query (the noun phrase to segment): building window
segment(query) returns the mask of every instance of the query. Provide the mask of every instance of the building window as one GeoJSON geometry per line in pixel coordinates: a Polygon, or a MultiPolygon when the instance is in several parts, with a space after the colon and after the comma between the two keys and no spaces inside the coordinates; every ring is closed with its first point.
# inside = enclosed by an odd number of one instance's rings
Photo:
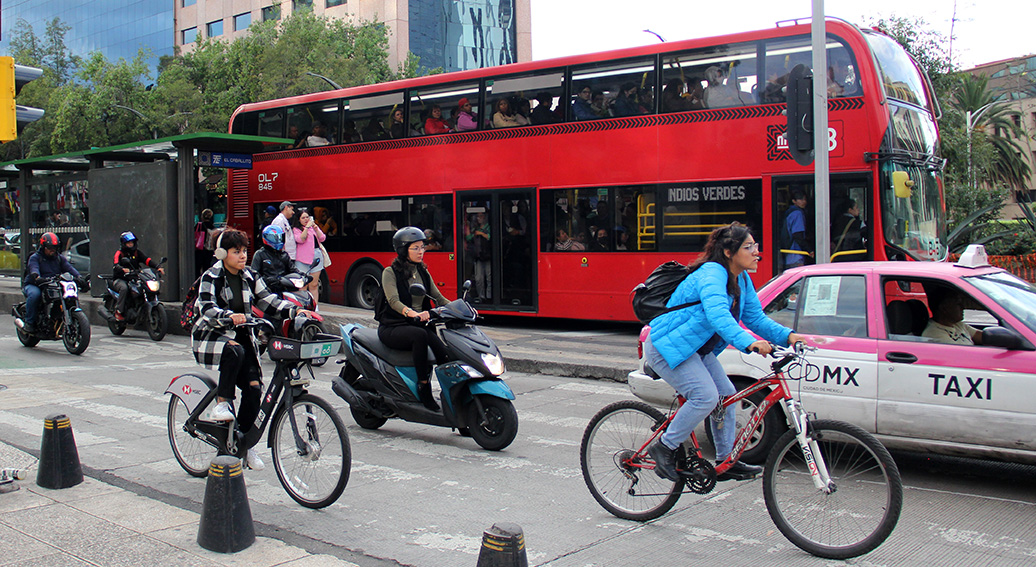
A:
{"type": "Polygon", "coordinates": [[[211,38],[213,37],[217,37],[223,34],[223,20],[216,20],[218,21],[211,22],[207,24],[206,29],[207,36],[211,38]]]}
{"type": "Polygon", "coordinates": [[[197,39],[198,32],[197,27],[192,27],[186,29],[182,31],[182,42],[184,45],[195,42],[197,39]]]}
{"type": "Polygon", "coordinates": [[[347,0],[327,0],[326,5],[327,8],[335,7],[347,4],[347,0]]]}
{"type": "Polygon", "coordinates": [[[196,4],[196,0],[182,0],[182,6],[185,7],[191,6],[195,4],[196,4]]]}
{"type": "Polygon", "coordinates": [[[313,0],[293,0],[292,3],[293,11],[308,10],[312,10],[313,6],[313,0]]]}
{"type": "Polygon", "coordinates": [[[262,21],[279,20],[280,18],[280,5],[275,5],[262,8],[262,21]]]}
{"type": "Polygon", "coordinates": [[[234,16],[234,31],[241,31],[246,29],[250,26],[251,20],[251,15],[250,11],[245,13],[234,16]]]}

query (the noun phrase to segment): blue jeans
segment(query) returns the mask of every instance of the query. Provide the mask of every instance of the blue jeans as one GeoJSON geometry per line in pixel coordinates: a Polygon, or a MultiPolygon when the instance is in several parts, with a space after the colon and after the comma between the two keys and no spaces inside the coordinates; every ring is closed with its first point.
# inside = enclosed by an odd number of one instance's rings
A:
{"type": "Polygon", "coordinates": [[[38,286],[31,284],[25,284],[23,287],[23,293],[26,298],[26,323],[35,324],[39,307],[41,300],[42,292],[38,286]]]}
{"type": "MultiPolygon", "coordinates": [[[[687,400],[679,410],[661,438],[662,443],[671,449],[679,447],[690,435],[694,428],[710,414],[719,402],[719,396],[731,396],[737,391],[713,353],[703,356],[693,354],[675,368],[671,368],[662,356],[652,345],[649,338],[644,344],[644,352],[649,365],[665,381],[687,400]]],[[[721,430],[717,428],[715,420],[711,421],[717,461],[723,461],[731,453],[736,431],[735,420],[736,404],[727,407],[721,430]]]]}

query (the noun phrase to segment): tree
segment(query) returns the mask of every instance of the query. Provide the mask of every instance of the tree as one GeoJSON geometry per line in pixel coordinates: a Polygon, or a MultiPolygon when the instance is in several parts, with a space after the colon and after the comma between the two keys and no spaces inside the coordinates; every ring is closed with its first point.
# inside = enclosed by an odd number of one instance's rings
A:
{"type": "Polygon", "coordinates": [[[1026,132],[1014,122],[1019,113],[1010,109],[1006,104],[996,101],[987,88],[988,77],[964,74],[960,78],[953,92],[950,105],[962,115],[972,112],[971,131],[967,133],[974,143],[975,138],[984,138],[996,149],[997,156],[987,174],[988,183],[1001,183],[1018,190],[1024,189],[1030,174],[1030,165],[1022,156],[1024,151],[1015,140],[1024,136],[1026,132]]]}

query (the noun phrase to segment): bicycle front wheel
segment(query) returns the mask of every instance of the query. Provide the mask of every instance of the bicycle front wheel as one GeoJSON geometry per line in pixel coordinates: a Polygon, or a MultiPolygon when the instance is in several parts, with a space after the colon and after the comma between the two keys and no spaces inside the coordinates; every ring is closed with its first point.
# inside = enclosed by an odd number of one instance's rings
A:
{"type": "Polygon", "coordinates": [[[835,559],[855,557],[872,551],[884,542],[894,529],[901,511],[903,494],[901,477],[893,459],[883,445],[872,435],[857,426],[833,420],[818,420],[809,425],[807,438],[816,441],[835,489],[830,494],[815,487],[806,462],[793,431],[789,431],[778,440],[767,461],[763,481],[763,490],[767,509],[778,529],[796,546],[816,556],[835,559]]]}
{"type": "Polygon", "coordinates": [[[343,491],[348,481],[351,468],[351,452],[346,429],[337,412],[324,399],[308,394],[303,394],[294,400],[290,408],[277,414],[273,424],[273,462],[279,480],[286,491],[297,503],[309,508],[323,508],[335,502],[343,491]],[[292,423],[293,418],[298,432],[298,438],[294,435],[292,423]]]}
{"type": "Polygon", "coordinates": [[[620,518],[641,521],[651,520],[668,512],[680,498],[683,482],[675,482],[658,477],[654,471],[654,463],[642,448],[651,438],[655,428],[666,419],[659,410],[641,401],[627,400],[610,404],[598,412],[590,421],[582,439],[580,454],[582,472],[586,485],[597,502],[609,512],[620,518]]]}

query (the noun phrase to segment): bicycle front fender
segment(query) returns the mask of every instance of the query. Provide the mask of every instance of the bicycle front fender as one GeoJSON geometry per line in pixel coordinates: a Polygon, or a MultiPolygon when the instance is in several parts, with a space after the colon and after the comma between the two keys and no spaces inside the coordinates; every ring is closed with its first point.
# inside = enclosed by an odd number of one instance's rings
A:
{"type": "Polygon", "coordinates": [[[187,373],[176,377],[171,381],[165,393],[173,395],[181,399],[184,403],[191,414],[196,408],[205,398],[208,393],[216,388],[216,382],[207,376],[203,375],[187,373]]]}

